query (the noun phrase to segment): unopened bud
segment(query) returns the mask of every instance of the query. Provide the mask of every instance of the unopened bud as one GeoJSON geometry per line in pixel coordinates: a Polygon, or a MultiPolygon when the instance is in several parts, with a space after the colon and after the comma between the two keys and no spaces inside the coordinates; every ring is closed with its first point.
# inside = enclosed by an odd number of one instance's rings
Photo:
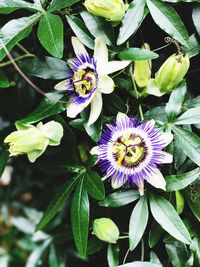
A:
{"type": "Polygon", "coordinates": [[[183,79],[189,68],[190,62],[189,64],[189,59],[188,54],[184,55],[179,55],[173,54],[166,60],[155,75],[155,83],[159,88],[161,92],[166,93],[167,93],[173,90],[183,79]]]}
{"type": "Polygon", "coordinates": [[[33,162],[44,152],[48,145],[55,146],[60,144],[60,141],[63,135],[63,127],[59,122],[51,121],[45,124],[40,123],[36,126],[30,125],[18,124],[16,125],[17,131],[13,132],[5,138],[4,143],[9,143],[10,147],[9,150],[10,156],[15,156],[25,154],[27,154],[29,161],[33,162]]]}
{"type": "MultiPolygon", "coordinates": [[[[151,77],[151,60],[142,60],[138,61],[134,61],[134,72],[133,77],[135,81],[138,86],[138,87],[143,88],[147,86],[147,84],[151,77]]],[[[142,48],[144,48],[150,50],[149,44],[145,43],[142,48]]]]}
{"type": "Polygon", "coordinates": [[[115,244],[119,238],[119,230],[115,223],[109,218],[98,218],[100,219],[95,219],[93,225],[93,232],[96,236],[96,237],[105,242],[111,243],[115,244]]]}
{"type": "Polygon", "coordinates": [[[100,16],[105,18],[110,21],[116,22],[121,21],[128,7],[128,5],[124,4],[125,3],[121,0],[86,0],[84,3],[84,4],[88,11],[94,15],[100,16]]]}

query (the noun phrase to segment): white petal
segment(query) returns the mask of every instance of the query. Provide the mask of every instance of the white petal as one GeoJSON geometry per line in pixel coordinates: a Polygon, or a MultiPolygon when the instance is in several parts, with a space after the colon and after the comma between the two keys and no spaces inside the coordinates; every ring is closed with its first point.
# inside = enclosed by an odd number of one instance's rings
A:
{"type": "Polygon", "coordinates": [[[77,57],[81,54],[83,54],[88,55],[88,54],[84,46],[79,40],[77,37],[72,37],[71,40],[74,51],[77,57]]]}
{"type": "Polygon", "coordinates": [[[88,105],[89,105],[90,101],[86,103],[88,104],[86,105],[80,104],[70,103],[67,108],[67,117],[74,118],[88,105]]]}
{"type": "Polygon", "coordinates": [[[172,163],[173,161],[173,155],[169,153],[162,151],[158,151],[160,152],[156,152],[160,154],[161,158],[160,160],[156,160],[157,163],[165,164],[168,163],[172,163]]]}
{"type": "Polygon", "coordinates": [[[140,196],[143,196],[144,194],[144,181],[140,180],[141,181],[137,184],[140,196]]]}
{"type": "Polygon", "coordinates": [[[66,85],[68,80],[66,80],[68,79],[64,80],[55,85],[54,89],[57,90],[63,91],[66,90],[66,85]]]}
{"type": "Polygon", "coordinates": [[[171,132],[164,132],[162,133],[163,137],[164,141],[165,139],[165,146],[166,146],[172,142],[170,141],[172,141],[174,136],[173,135],[171,132]]]}
{"type": "Polygon", "coordinates": [[[150,177],[149,175],[147,182],[151,184],[153,186],[157,188],[159,188],[165,190],[166,190],[166,182],[162,174],[158,169],[154,169],[154,173],[152,172],[150,177]]]}
{"type": "Polygon", "coordinates": [[[163,96],[163,95],[167,93],[165,92],[161,92],[160,89],[156,84],[154,79],[150,79],[148,82],[146,90],[146,94],[147,93],[151,95],[153,95],[159,97],[163,96]]]}
{"type": "Polygon", "coordinates": [[[109,74],[120,70],[123,69],[128,66],[131,62],[132,61],[111,61],[107,63],[105,67],[105,70],[106,74],[109,74]]]}
{"type": "Polygon", "coordinates": [[[116,120],[118,124],[119,124],[125,120],[129,120],[129,118],[125,113],[119,112],[118,113],[116,117],[116,120]]]}
{"type": "Polygon", "coordinates": [[[97,92],[91,102],[91,107],[89,119],[87,125],[89,126],[95,122],[98,118],[99,117],[102,110],[102,105],[103,105],[102,101],[102,97],[101,93],[97,92]]]}
{"type": "Polygon", "coordinates": [[[112,93],[114,89],[115,83],[114,85],[114,81],[108,76],[106,75],[104,76],[100,76],[98,82],[98,89],[101,93],[108,94],[112,93]]]}
{"type": "Polygon", "coordinates": [[[98,146],[93,147],[90,151],[90,154],[93,155],[98,155],[98,146]]]}
{"type": "Polygon", "coordinates": [[[106,74],[105,71],[105,64],[107,64],[108,60],[108,50],[105,41],[100,37],[99,37],[95,39],[94,57],[94,58],[97,62],[97,72],[100,73],[106,74]]]}
{"type": "Polygon", "coordinates": [[[111,185],[113,189],[117,189],[121,187],[121,185],[122,187],[125,182],[123,180],[117,181],[117,178],[116,180],[114,176],[111,180],[111,185]]]}

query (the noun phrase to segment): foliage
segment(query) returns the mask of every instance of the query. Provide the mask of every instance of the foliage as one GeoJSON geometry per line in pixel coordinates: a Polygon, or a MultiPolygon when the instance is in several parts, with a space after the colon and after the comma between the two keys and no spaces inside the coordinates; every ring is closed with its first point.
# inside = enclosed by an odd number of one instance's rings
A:
{"type": "MultiPolygon", "coordinates": [[[[200,267],[200,235],[199,230],[200,210],[200,98],[198,90],[200,86],[199,72],[200,34],[200,0],[140,0],[126,1],[123,12],[119,10],[118,20],[109,18],[109,14],[114,10],[108,10],[106,15],[100,12],[101,17],[88,12],[81,0],[0,0],[0,171],[0,267],[35,267],[40,266],[61,267],[74,266],[145,267],[184,267],[200,267]],[[105,180],[97,162],[97,157],[91,150],[99,141],[105,125],[114,121],[119,111],[140,120],[154,120],[159,131],[173,133],[173,140],[164,150],[173,155],[173,163],[160,167],[166,182],[166,191],[154,187],[146,181],[143,196],[136,185],[128,184],[115,188],[114,181],[105,180]],[[75,58],[75,54],[71,44],[71,36],[76,36],[91,56],[98,39],[107,45],[109,61],[107,66],[101,66],[106,85],[104,89],[109,89],[109,83],[115,82],[115,91],[104,92],[101,113],[93,124],[87,125],[90,112],[90,104],[72,118],[66,117],[66,111],[70,104],[70,94],[53,89],[56,84],[69,77],[70,59],[75,58]],[[15,130],[15,126],[34,127],[41,121],[45,124],[51,121],[63,128],[64,132],[60,145],[44,147],[43,155],[33,163],[29,162],[26,156],[9,157],[9,146],[3,140],[15,130]],[[154,77],[162,65],[173,54],[177,54],[176,59],[181,62],[186,53],[190,61],[190,67],[181,83],[175,67],[163,75],[164,79],[169,78],[173,85],[169,90],[162,88],[162,96],[158,97],[153,93],[159,85],[155,84],[154,77]],[[111,218],[121,232],[116,244],[109,244],[97,238],[92,229],[94,220],[100,218],[111,218]],[[134,71],[136,61],[145,62],[144,66],[150,66],[151,76],[147,87],[140,88],[135,80],[134,71]],[[148,43],[150,50],[144,48],[144,43],[148,43]],[[122,63],[125,67],[117,67],[122,63]]],[[[117,8],[120,1],[110,0],[105,3],[114,1],[117,8]]],[[[34,140],[26,134],[29,144],[34,140]]],[[[95,78],[90,72],[89,81],[95,78]]],[[[137,73],[144,75],[141,67],[137,73]]],[[[96,101],[93,105],[93,109],[100,103],[96,101]]],[[[100,60],[104,57],[103,51],[99,56],[100,60]]],[[[37,153],[40,148],[33,147],[37,153]]]]}

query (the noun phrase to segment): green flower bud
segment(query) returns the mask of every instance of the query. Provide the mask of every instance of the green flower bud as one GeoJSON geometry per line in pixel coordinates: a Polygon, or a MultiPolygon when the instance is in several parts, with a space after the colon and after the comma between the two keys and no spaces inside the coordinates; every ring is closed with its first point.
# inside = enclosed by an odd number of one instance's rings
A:
{"type": "Polygon", "coordinates": [[[116,22],[121,21],[128,7],[128,5],[124,4],[125,3],[121,0],[86,0],[84,3],[85,6],[89,12],[95,15],[103,17],[110,21],[116,22]]]}
{"type": "Polygon", "coordinates": [[[189,58],[187,53],[184,57],[184,55],[179,55],[173,54],[166,60],[155,75],[155,83],[159,88],[162,93],[167,93],[172,91],[183,79],[189,68],[189,58]]]}
{"type": "Polygon", "coordinates": [[[97,238],[98,238],[101,240],[106,242],[115,244],[119,238],[119,230],[115,223],[110,219],[108,218],[98,218],[100,219],[95,219],[93,225],[93,234],[95,234],[97,238]]]}
{"type": "Polygon", "coordinates": [[[63,128],[59,122],[51,121],[43,125],[43,123],[39,123],[37,126],[20,124],[16,124],[17,131],[13,132],[5,138],[4,143],[9,143],[10,147],[9,150],[10,156],[15,156],[25,154],[27,154],[28,158],[30,162],[34,162],[44,152],[48,145],[55,146],[60,144],[60,141],[63,135],[63,128]]]}
{"type": "MultiPolygon", "coordinates": [[[[148,82],[151,77],[151,60],[142,60],[138,61],[134,61],[134,72],[133,77],[135,81],[138,86],[138,87],[142,88],[146,87],[148,82]]],[[[146,42],[143,46],[143,48],[150,50],[150,48],[148,44],[146,42]]]]}

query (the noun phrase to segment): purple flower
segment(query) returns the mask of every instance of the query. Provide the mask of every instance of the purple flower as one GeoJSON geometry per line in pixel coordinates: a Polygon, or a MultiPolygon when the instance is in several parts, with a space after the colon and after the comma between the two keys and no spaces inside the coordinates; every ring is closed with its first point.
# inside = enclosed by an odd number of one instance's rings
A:
{"type": "Polygon", "coordinates": [[[108,61],[108,50],[106,45],[103,39],[98,36],[95,40],[94,55],[92,56],[89,55],[84,46],[77,37],[72,37],[72,43],[76,56],[76,58],[68,61],[68,65],[70,66],[70,70],[67,76],[67,80],[62,81],[55,86],[55,89],[65,92],[69,95],[70,99],[69,104],[67,107],[67,116],[71,118],[75,118],[80,112],[90,104],[91,104],[91,109],[89,118],[87,124],[89,126],[97,120],[101,113],[103,104],[102,99],[102,94],[109,94],[113,92],[114,88],[114,81],[107,75],[120,70],[126,67],[131,61],[108,61]]]}
{"type": "Polygon", "coordinates": [[[159,165],[172,162],[172,155],[166,152],[162,151],[173,139],[173,135],[170,133],[164,133],[155,128],[155,121],[153,120],[145,122],[139,122],[134,118],[129,118],[126,114],[118,113],[116,123],[108,124],[101,137],[98,146],[94,147],[91,151],[92,154],[98,154],[98,163],[102,171],[105,175],[103,179],[110,178],[113,188],[119,188],[125,183],[138,185],[140,194],[143,195],[144,189],[144,181],[146,181],[155,187],[165,190],[166,183],[164,178],[158,168],[159,165]]]}

